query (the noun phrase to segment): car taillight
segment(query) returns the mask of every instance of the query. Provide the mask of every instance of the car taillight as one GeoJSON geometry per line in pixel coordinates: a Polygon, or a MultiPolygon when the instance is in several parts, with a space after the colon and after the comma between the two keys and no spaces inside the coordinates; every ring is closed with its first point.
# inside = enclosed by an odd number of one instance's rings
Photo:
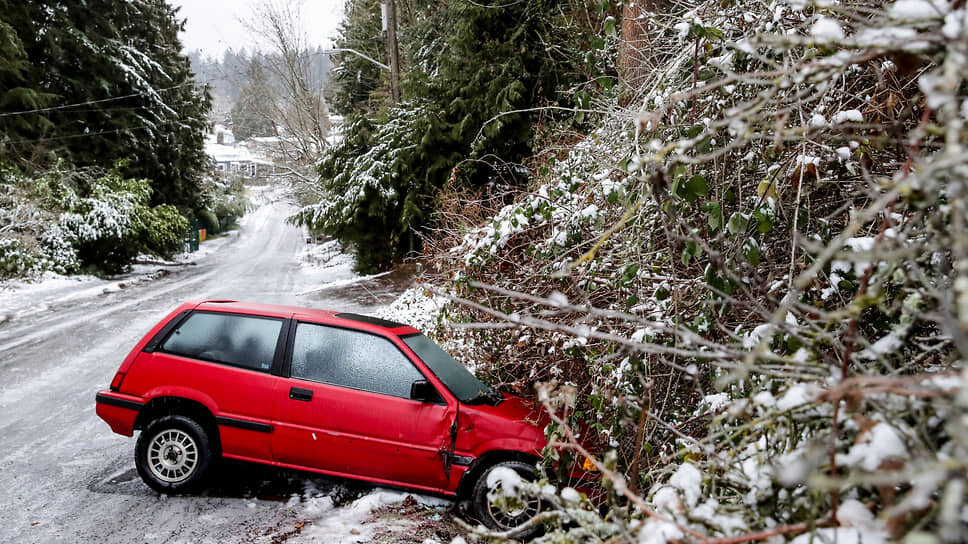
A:
{"type": "Polygon", "coordinates": [[[124,377],[124,373],[120,372],[117,372],[112,381],[109,388],[113,391],[119,391],[122,381],[124,377]]]}

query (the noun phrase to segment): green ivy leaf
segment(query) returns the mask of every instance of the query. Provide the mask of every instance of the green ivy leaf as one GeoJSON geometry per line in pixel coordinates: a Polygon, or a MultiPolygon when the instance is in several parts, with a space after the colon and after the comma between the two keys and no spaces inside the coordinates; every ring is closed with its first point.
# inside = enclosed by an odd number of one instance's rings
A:
{"type": "Polygon", "coordinates": [[[624,271],[622,276],[623,282],[627,283],[631,281],[636,278],[639,269],[639,265],[634,264],[626,267],[624,271]]]}
{"type": "Polygon", "coordinates": [[[607,36],[612,37],[617,36],[616,21],[614,17],[610,16],[605,19],[604,24],[604,30],[607,36]]]}
{"type": "Polygon", "coordinates": [[[733,292],[733,287],[731,282],[718,272],[714,270],[712,266],[707,266],[704,275],[705,280],[708,285],[717,292],[720,292],[729,295],[733,292]]]}
{"type": "Polygon", "coordinates": [[[723,213],[719,204],[713,201],[703,202],[702,209],[709,214],[707,220],[709,227],[714,233],[721,229],[723,225],[723,213]]]}
{"type": "Polygon", "coordinates": [[[696,146],[697,151],[700,153],[709,153],[712,148],[712,136],[708,136],[702,139],[696,146]]]}
{"type": "Polygon", "coordinates": [[[723,38],[723,34],[722,30],[712,27],[703,27],[702,36],[706,38],[711,41],[721,41],[723,38]]]}
{"type": "Polygon", "coordinates": [[[732,214],[727,223],[727,229],[730,234],[737,235],[743,233],[745,233],[748,227],[748,218],[739,212],[736,212],[732,214]]]}
{"type": "Polygon", "coordinates": [[[757,230],[762,234],[770,232],[774,226],[773,219],[770,214],[764,211],[760,208],[754,212],[754,217],[757,222],[757,230]]]}
{"type": "Polygon", "coordinates": [[[760,263],[761,255],[760,251],[757,246],[748,242],[743,246],[742,252],[744,257],[751,266],[756,267],[760,263]]]}
{"type": "Polygon", "coordinates": [[[702,253],[702,250],[698,243],[692,242],[687,242],[683,250],[681,258],[684,266],[685,264],[687,267],[692,257],[698,258],[702,253]]]}
{"type": "Polygon", "coordinates": [[[698,196],[704,196],[708,194],[709,188],[705,177],[698,174],[690,178],[687,184],[687,189],[692,193],[698,196]]]}

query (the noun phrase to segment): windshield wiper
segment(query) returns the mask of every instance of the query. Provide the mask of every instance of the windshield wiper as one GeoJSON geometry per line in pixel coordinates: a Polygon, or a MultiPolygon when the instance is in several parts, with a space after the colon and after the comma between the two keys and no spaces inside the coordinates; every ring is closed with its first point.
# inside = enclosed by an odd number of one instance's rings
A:
{"type": "Polygon", "coordinates": [[[494,403],[491,405],[496,406],[500,404],[500,403],[504,401],[504,397],[502,393],[495,389],[489,389],[487,394],[489,398],[494,403]]]}
{"type": "Polygon", "coordinates": [[[466,404],[471,405],[486,403],[493,406],[499,405],[504,399],[503,395],[498,391],[494,389],[488,388],[487,390],[480,392],[473,398],[465,402],[466,404]]]}

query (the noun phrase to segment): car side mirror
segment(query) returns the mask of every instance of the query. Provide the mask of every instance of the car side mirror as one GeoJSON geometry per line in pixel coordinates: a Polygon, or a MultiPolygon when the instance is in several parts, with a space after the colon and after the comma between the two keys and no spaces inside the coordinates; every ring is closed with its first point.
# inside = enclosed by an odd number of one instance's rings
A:
{"type": "Polygon", "coordinates": [[[413,381],[411,387],[410,398],[421,402],[432,403],[440,403],[442,400],[437,391],[431,383],[424,379],[413,381]]]}

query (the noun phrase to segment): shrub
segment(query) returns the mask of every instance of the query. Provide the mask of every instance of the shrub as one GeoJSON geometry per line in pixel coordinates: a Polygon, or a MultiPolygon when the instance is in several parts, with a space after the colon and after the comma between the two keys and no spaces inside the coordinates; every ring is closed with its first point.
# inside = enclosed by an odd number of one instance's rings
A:
{"type": "Polygon", "coordinates": [[[2,171],[3,191],[0,201],[0,227],[17,235],[11,240],[4,239],[4,275],[8,277],[29,275],[46,270],[62,273],[74,273],[82,270],[97,273],[117,273],[125,270],[141,251],[168,258],[180,249],[187,222],[172,205],[149,206],[151,190],[148,180],[125,178],[116,170],[76,169],[59,162],[55,168],[40,175],[32,176],[8,169],[2,171]]]}
{"type": "Polygon", "coordinates": [[[0,279],[6,279],[20,277],[29,276],[37,272],[42,266],[43,262],[41,257],[26,247],[22,241],[16,238],[0,238],[0,279]]]}
{"type": "Polygon", "coordinates": [[[567,501],[556,501],[550,528],[541,541],[737,542],[886,541],[962,542],[968,533],[967,466],[968,331],[968,213],[968,101],[965,6],[941,1],[807,2],[684,2],[642,17],[654,66],[630,110],[602,99],[595,109],[609,112],[599,130],[564,150],[552,147],[538,159],[535,183],[509,206],[494,206],[491,219],[470,229],[455,212],[446,234],[458,247],[437,247],[430,264],[456,301],[444,314],[462,326],[441,333],[490,380],[538,397],[558,419],[545,432],[568,451],[598,439],[598,464],[613,507],[606,520],[567,501]]]}
{"type": "Polygon", "coordinates": [[[144,252],[155,254],[167,259],[182,250],[182,246],[188,226],[188,222],[173,205],[161,205],[147,209],[145,216],[146,220],[140,234],[144,252]]]}
{"type": "Polygon", "coordinates": [[[200,228],[205,228],[209,235],[219,234],[220,230],[220,224],[219,219],[214,212],[207,210],[201,210],[196,212],[196,216],[199,222],[200,228]]]}

